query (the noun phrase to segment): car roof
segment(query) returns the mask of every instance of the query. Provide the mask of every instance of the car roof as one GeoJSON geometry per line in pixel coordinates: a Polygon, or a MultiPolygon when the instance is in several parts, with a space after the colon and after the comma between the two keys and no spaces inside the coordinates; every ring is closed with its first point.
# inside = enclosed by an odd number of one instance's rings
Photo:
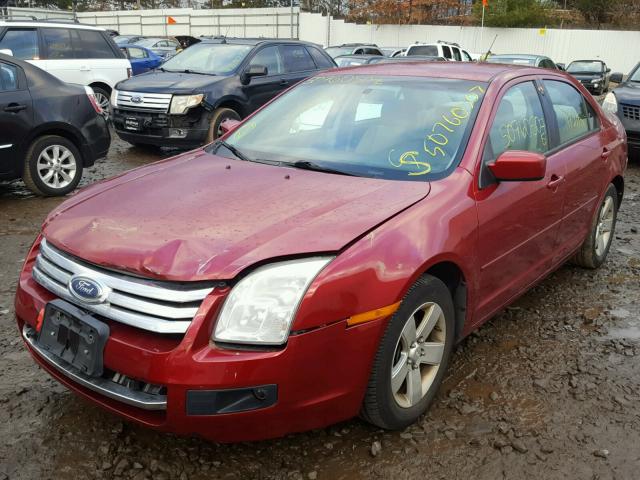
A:
{"type": "Polygon", "coordinates": [[[80,29],[102,31],[106,30],[103,28],[79,23],[46,21],[36,21],[22,20],[18,21],[10,20],[0,20],[0,26],[15,27],[53,27],[57,28],[80,29]]]}
{"type": "Polygon", "coordinates": [[[341,58],[362,59],[377,58],[381,58],[381,56],[380,55],[370,54],[362,54],[358,55],[354,54],[351,54],[347,55],[341,55],[337,56],[334,60],[341,58]]]}
{"type": "Polygon", "coordinates": [[[587,62],[592,62],[605,63],[603,60],[599,59],[582,59],[578,60],[574,60],[570,63],[587,62]]]}
{"type": "MultiPolygon", "coordinates": [[[[347,71],[351,74],[356,75],[408,76],[458,79],[488,83],[500,76],[512,76],[516,72],[523,75],[541,75],[541,70],[536,67],[486,63],[458,62],[382,62],[358,67],[346,67],[322,71],[319,75],[338,75],[347,71]]],[[[551,70],[545,70],[545,75],[564,75],[551,70]]]]}
{"type": "Polygon", "coordinates": [[[298,45],[317,46],[315,43],[298,40],[267,38],[213,38],[201,37],[201,43],[208,44],[227,44],[250,45],[255,46],[263,44],[291,44],[298,45]]]}
{"type": "Polygon", "coordinates": [[[524,54],[497,54],[495,55],[491,55],[490,59],[491,58],[504,58],[525,59],[533,59],[550,58],[542,55],[524,54]]]}

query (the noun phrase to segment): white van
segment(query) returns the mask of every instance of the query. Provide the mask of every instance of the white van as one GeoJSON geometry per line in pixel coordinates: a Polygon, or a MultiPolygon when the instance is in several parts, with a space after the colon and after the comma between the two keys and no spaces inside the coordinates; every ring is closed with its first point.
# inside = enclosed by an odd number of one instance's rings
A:
{"type": "Polygon", "coordinates": [[[457,43],[439,41],[436,43],[416,43],[409,46],[404,55],[409,56],[416,55],[425,56],[442,57],[449,61],[472,61],[471,55],[465,50],[460,47],[457,43]]]}
{"type": "Polygon", "coordinates": [[[111,39],[104,29],[73,23],[56,23],[45,21],[28,21],[0,20],[0,50],[10,51],[13,56],[39,67],[66,82],[86,85],[93,88],[96,98],[104,110],[108,111],[111,92],[116,83],[131,76],[131,66],[129,61],[111,39]]]}

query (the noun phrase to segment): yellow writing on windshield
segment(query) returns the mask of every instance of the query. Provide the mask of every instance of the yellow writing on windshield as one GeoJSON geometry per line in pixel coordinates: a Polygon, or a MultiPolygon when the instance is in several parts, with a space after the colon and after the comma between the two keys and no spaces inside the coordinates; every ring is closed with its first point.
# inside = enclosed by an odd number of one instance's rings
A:
{"type": "Polygon", "coordinates": [[[389,153],[389,163],[396,168],[411,167],[418,170],[418,171],[407,172],[409,176],[425,175],[431,172],[431,165],[427,162],[418,160],[419,155],[419,151],[408,151],[401,154],[397,161],[392,160],[391,156],[395,150],[391,150],[389,153]]]}

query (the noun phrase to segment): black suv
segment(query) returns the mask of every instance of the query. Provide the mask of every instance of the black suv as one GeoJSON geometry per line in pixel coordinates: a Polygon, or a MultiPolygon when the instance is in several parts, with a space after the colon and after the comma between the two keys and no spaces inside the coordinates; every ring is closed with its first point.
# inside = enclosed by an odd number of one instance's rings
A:
{"type": "Polygon", "coordinates": [[[0,53],[0,180],[23,179],[28,188],[40,195],[63,195],[73,190],[81,179],[83,168],[91,166],[97,159],[106,155],[110,145],[109,128],[91,87],[64,83],[48,73],[28,63],[0,53]]]}
{"type": "Polygon", "coordinates": [[[122,139],[132,144],[193,148],[216,139],[221,133],[220,124],[227,119],[242,119],[294,84],[322,70],[335,67],[333,60],[319,47],[310,43],[288,40],[242,39],[205,39],[167,61],[159,69],[118,83],[112,94],[111,100],[114,126],[117,133],[122,139]]]}

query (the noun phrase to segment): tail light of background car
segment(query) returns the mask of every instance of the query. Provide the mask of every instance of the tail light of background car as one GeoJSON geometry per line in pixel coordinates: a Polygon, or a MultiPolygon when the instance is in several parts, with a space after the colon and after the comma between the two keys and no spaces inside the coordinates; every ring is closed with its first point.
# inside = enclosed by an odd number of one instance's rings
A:
{"type": "Polygon", "coordinates": [[[131,78],[132,76],[132,68],[127,68],[127,78],[131,78]]]}
{"type": "Polygon", "coordinates": [[[85,86],[85,91],[90,102],[97,114],[101,114],[104,112],[103,111],[97,100],[95,96],[95,94],[92,88],[88,86],[85,86]]]}

